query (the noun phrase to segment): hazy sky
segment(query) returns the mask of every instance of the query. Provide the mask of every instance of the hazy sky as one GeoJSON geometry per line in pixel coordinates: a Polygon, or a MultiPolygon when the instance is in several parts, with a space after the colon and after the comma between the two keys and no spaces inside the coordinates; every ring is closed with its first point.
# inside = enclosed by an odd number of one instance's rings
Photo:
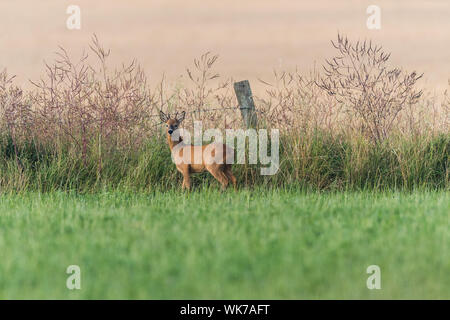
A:
{"type": "Polygon", "coordinates": [[[300,70],[307,71],[333,53],[330,40],[336,37],[338,31],[346,34],[353,39],[369,38],[381,44],[392,53],[392,63],[408,69],[425,72],[425,79],[422,84],[441,91],[445,88],[450,77],[450,0],[386,0],[376,1],[316,0],[312,1],[276,0],[219,1],[213,0],[178,0],[174,1],[136,0],[121,1],[101,0],[1,0],[0,5],[0,68],[7,67],[9,72],[18,75],[19,83],[26,83],[28,78],[37,79],[43,71],[43,59],[51,60],[58,45],[63,45],[76,57],[88,46],[92,34],[96,33],[104,45],[112,50],[111,63],[116,64],[136,58],[154,81],[159,79],[164,71],[171,80],[177,79],[194,58],[207,51],[221,55],[216,70],[223,76],[253,80],[260,78],[270,80],[273,68],[290,70],[298,66],[300,70]],[[81,8],[81,30],[69,30],[66,25],[67,7],[73,3],[81,8]],[[368,30],[366,24],[368,16],[366,9],[372,3],[381,7],[381,30],[368,30]]]}

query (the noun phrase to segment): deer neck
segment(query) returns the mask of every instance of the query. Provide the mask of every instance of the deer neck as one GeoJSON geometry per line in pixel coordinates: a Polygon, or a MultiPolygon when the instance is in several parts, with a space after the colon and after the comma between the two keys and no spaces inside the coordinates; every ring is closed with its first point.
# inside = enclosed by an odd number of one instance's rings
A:
{"type": "Polygon", "coordinates": [[[179,139],[175,141],[173,141],[171,135],[167,133],[167,139],[170,150],[172,151],[172,150],[175,146],[183,141],[181,137],[177,138],[179,139]]]}

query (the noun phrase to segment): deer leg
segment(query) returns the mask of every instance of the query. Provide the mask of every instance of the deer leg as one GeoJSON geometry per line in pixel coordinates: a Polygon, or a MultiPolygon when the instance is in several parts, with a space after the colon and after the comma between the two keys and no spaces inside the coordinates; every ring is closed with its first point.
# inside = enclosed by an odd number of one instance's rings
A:
{"type": "Polygon", "coordinates": [[[186,170],[184,170],[183,173],[183,179],[182,190],[188,189],[186,190],[190,191],[191,187],[190,180],[190,176],[188,171],[186,170]]]}
{"type": "Polygon", "coordinates": [[[220,182],[222,186],[222,190],[225,190],[227,187],[229,183],[227,176],[224,173],[224,172],[217,168],[218,169],[212,170],[208,169],[209,172],[220,182]]]}
{"type": "Polygon", "coordinates": [[[232,173],[231,169],[231,165],[226,165],[225,168],[224,172],[228,179],[228,180],[232,182],[235,191],[236,189],[237,191],[237,180],[233,173],[232,173]]]}

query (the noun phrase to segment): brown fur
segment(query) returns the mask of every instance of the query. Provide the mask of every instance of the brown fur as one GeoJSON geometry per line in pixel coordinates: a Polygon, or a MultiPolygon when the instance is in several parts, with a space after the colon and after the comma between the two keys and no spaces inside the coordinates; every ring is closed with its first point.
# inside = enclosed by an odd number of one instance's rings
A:
{"type": "MultiPolygon", "coordinates": [[[[234,156],[234,151],[225,144],[217,143],[211,143],[211,144],[200,146],[195,146],[191,144],[183,145],[179,150],[179,156],[182,157],[185,149],[190,148],[191,161],[186,161],[190,163],[183,163],[176,164],[177,170],[183,174],[183,178],[182,189],[190,190],[191,186],[190,179],[190,173],[200,173],[206,171],[210,172],[214,177],[222,185],[222,189],[225,190],[231,182],[236,191],[237,185],[237,180],[231,170],[231,164],[227,164],[226,162],[227,157],[234,156]],[[196,152],[199,152],[202,151],[202,162],[198,164],[194,163],[194,156],[196,152]],[[213,160],[216,154],[223,160],[222,163],[217,163],[213,160]],[[207,147],[210,147],[211,152],[204,152],[207,147]]],[[[176,130],[184,119],[185,114],[184,112],[179,115],[177,113],[174,118],[170,118],[170,116],[160,112],[161,121],[165,123],[167,127],[166,130],[168,145],[172,153],[174,148],[174,147],[181,143],[184,143],[181,137],[177,141],[173,141],[169,130],[176,130]]]]}

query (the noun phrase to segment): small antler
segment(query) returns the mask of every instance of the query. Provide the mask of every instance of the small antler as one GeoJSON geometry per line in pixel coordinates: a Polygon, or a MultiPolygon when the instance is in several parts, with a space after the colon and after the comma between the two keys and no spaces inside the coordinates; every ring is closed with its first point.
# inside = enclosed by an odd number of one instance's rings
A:
{"type": "Polygon", "coordinates": [[[179,115],[178,112],[176,113],[175,118],[180,124],[185,118],[185,116],[186,112],[184,111],[182,111],[179,115]]]}
{"type": "Polygon", "coordinates": [[[170,118],[170,114],[168,114],[166,115],[161,109],[160,112],[160,120],[163,122],[167,122],[170,118]]]}

